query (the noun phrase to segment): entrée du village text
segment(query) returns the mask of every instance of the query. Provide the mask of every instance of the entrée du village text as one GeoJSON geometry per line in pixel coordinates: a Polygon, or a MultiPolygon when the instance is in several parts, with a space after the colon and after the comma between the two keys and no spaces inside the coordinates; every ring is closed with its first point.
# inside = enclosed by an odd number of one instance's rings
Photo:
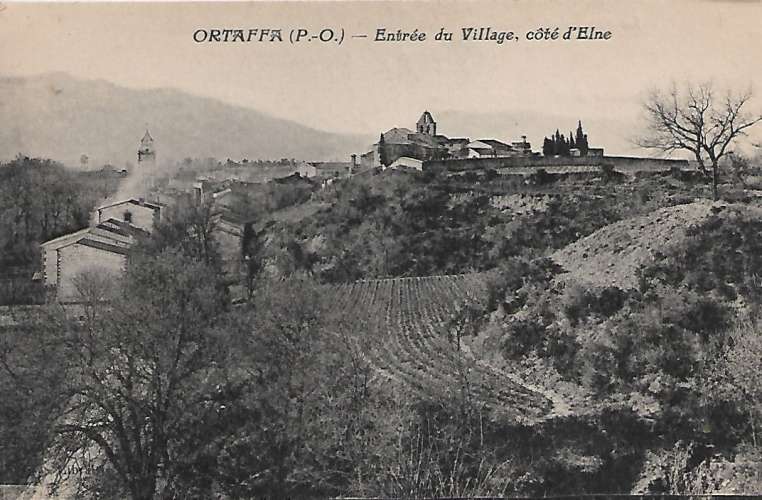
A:
{"type": "Polygon", "coordinates": [[[518,41],[522,39],[529,41],[546,41],[611,40],[613,36],[612,31],[594,26],[569,26],[564,28],[541,26],[522,33],[511,30],[482,26],[484,27],[461,27],[453,32],[443,27],[432,32],[417,28],[411,29],[379,27],[371,34],[350,32],[342,27],[329,27],[311,28],[301,27],[289,29],[279,28],[198,28],[193,33],[193,40],[197,43],[280,43],[289,42],[293,44],[305,42],[343,42],[345,35],[354,39],[366,39],[375,42],[404,42],[417,43],[429,41],[442,42],[492,42],[500,45],[507,41],[518,41]]]}

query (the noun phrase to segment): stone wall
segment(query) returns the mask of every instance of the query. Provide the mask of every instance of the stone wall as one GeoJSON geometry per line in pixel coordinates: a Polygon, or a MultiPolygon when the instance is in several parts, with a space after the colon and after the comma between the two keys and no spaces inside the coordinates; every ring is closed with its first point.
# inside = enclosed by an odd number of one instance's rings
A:
{"type": "Polygon", "coordinates": [[[655,172],[668,171],[673,168],[684,170],[690,169],[688,160],[613,156],[591,157],[520,157],[432,160],[424,162],[423,170],[458,172],[477,170],[495,170],[502,174],[510,174],[527,175],[538,169],[542,168],[551,173],[568,173],[597,171],[605,166],[611,166],[618,172],[631,175],[643,171],[655,172]]]}

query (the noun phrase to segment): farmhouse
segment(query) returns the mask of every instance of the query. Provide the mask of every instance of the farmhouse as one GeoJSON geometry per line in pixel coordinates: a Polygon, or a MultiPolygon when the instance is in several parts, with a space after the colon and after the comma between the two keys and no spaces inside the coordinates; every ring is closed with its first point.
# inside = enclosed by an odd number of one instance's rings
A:
{"type": "Polygon", "coordinates": [[[63,302],[75,301],[79,297],[78,280],[85,271],[97,273],[100,277],[119,276],[126,267],[128,249],[134,242],[136,238],[147,234],[147,232],[126,222],[116,219],[108,219],[94,226],[41,243],[41,276],[45,285],[56,300],[63,302]]]}

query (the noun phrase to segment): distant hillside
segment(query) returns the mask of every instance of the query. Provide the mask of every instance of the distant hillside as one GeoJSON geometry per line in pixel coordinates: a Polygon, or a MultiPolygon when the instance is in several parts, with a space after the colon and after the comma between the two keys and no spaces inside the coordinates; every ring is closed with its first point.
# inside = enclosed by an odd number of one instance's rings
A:
{"type": "Polygon", "coordinates": [[[79,80],[65,74],[55,73],[30,78],[0,77],[0,114],[3,118],[3,125],[0,129],[0,159],[6,160],[20,153],[30,156],[51,158],[72,165],[78,165],[80,156],[85,153],[91,158],[90,166],[99,166],[108,161],[120,167],[128,161],[135,162],[137,145],[147,126],[155,139],[159,161],[196,157],[268,159],[292,158],[314,160],[347,160],[351,153],[363,152],[373,137],[335,134],[317,130],[289,121],[275,118],[253,110],[169,89],[133,90],[102,81],[79,80]]]}

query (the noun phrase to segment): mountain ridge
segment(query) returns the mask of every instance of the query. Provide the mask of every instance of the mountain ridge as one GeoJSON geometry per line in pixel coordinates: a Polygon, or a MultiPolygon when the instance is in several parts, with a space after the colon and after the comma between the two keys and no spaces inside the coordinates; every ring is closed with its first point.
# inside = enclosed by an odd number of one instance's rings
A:
{"type": "Polygon", "coordinates": [[[0,114],[6,118],[7,126],[0,129],[0,158],[9,159],[20,153],[29,156],[52,158],[69,165],[79,165],[81,155],[88,155],[91,169],[107,162],[119,166],[135,162],[138,143],[147,127],[155,139],[159,163],[190,157],[269,159],[292,158],[307,160],[348,160],[350,154],[363,152],[372,141],[372,136],[334,133],[320,130],[289,120],[278,118],[256,110],[170,88],[138,89],[124,87],[104,79],[82,80],[65,73],[55,72],[28,77],[0,75],[0,114]]]}

